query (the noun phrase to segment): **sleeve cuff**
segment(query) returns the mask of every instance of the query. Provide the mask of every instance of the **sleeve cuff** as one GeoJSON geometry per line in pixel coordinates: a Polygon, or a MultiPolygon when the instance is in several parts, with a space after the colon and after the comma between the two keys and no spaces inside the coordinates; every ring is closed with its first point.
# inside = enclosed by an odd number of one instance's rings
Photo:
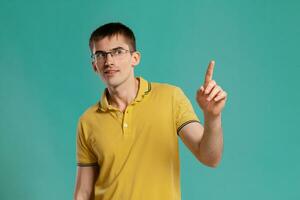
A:
{"type": "Polygon", "coordinates": [[[98,163],[77,163],[77,166],[82,167],[86,167],[95,166],[99,166],[98,163]]]}
{"type": "Polygon", "coordinates": [[[181,129],[186,125],[190,123],[195,122],[200,123],[200,121],[196,120],[189,120],[185,122],[177,128],[177,135],[178,135],[181,129]]]}

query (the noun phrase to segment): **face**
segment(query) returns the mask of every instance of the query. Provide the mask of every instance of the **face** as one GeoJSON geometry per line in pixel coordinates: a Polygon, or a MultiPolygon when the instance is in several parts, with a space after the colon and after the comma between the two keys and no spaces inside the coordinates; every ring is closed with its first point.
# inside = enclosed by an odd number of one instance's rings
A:
{"type": "Polygon", "coordinates": [[[127,81],[130,81],[130,79],[134,79],[134,67],[139,63],[140,59],[140,52],[135,52],[131,53],[129,46],[126,42],[126,39],[121,35],[118,35],[110,37],[106,37],[94,43],[93,54],[101,52],[115,52],[116,54],[112,56],[111,54],[106,54],[103,59],[94,58],[92,63],[94,71],[99,75],[104,83],[109,87],[113,87],[115,88],[123,84],[127,81]]]}

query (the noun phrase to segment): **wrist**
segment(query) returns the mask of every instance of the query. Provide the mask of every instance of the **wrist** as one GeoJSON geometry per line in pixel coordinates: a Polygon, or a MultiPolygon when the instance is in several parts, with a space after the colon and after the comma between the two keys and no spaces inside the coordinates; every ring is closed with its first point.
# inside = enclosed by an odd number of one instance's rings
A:
{"type": "Polygon", "coordinates": [[[221,113],[220,113],[216,115],[214,114],[204,113],[204,117],[205,121],[216,121],[221,120],[221,113]]]}
{"type": "Polygon", "coordinates": [[[219,115],[205,115],[204,118],[204,131],[207,133],[213,133],[218,132],[222,129],[221,114],[219,115]]]}

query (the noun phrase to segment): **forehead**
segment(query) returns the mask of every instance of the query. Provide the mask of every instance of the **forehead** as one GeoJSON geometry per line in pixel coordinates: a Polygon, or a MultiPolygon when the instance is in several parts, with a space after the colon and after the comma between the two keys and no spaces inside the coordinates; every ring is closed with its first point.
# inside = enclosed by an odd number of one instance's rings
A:
{"type": "Polygon", "coordinates": [[[117,47],[123,47],[125,49],[129,49],[126,38],[122,35],[118,34],[110,37],[105,37],[101,39],[94,42],[94,50],[97,51],[105,51],[110,50],[117,47]]]}

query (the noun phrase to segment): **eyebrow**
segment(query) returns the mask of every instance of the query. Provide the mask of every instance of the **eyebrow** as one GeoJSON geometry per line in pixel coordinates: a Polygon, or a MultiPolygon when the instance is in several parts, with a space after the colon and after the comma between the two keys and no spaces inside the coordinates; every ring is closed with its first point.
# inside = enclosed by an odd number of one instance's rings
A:
{"type": "MultiPolygon", "coordinates": [[[[123,47],[119,46],[117,47],[116,47],[112,49],[108,50],[110,51],[120,49],[125,49],[123,47]]],[[[103,53],[108,51],[106,51],[99,50],[95,52],[95,54],[98,53],[103,53]]]]}

